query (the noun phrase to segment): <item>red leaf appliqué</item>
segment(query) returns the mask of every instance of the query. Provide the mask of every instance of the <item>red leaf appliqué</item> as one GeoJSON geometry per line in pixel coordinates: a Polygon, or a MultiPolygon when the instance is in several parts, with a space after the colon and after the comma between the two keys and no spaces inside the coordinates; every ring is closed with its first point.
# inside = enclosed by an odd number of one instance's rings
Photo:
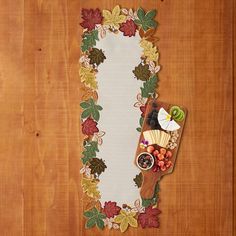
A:
{"type": "Polygon", "coordinates": [[[93,119],[89,117],[89,118],[86,119],[82,124],[82,130],[83,134],[88,135],[93,135],[95,133],[99,132],[99,129],[97,127],[97,122],[93,120],[93,119]]]}
{"type": "Polygon", "coordinates": [[[119,213],[121,209],[119,206],[118,207],[116,202],[107,201],[109,202],[105,202],[103,212],[104,210],[105,215],[109,218],[111,218],[119,214],[119,213]]]}
{"type": "Polygon", "coordinates": [[[141,224],[142,228],[152,228],[150,227],[158,228],[159,226],[159,221],[158,216],[161,212],[160,210],[156,208],[152,208],[152,206],[148,206],[150,207],[146,208],[144,213],[140,213],[138,217],[138,222],[141,224]]]}
{"type": "Polygon", "coordinates": [[[123,32],[124,37],[125,36],[130,36],[128,37],[135,36],[136,30],[137,30],[137,26],[134,22],[133,20],[127,20],[127,21],[121,24],[120,31],[123,32]]]}
{"type": "Polygon", "coordinates": [[[145,116],[146,108],[147,108],[147,104],[146,104],[142,106],[140,106],[140,111],[142,112],[141,115],[143,118],[145,116]]]}
{"type": "Polygon", "coordinates": [[[90,31],[94,29],[96,25],[97,24],[101,24],[103,18],[100,10],[98,9],[82,9],[82,17],[83,21],[80,25],[84,28],[89,30],[90,31]]]}

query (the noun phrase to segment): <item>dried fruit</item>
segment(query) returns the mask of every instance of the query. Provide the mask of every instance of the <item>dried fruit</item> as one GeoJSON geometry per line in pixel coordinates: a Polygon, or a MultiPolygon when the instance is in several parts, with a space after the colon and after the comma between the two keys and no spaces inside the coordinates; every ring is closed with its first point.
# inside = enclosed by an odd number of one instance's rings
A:
{"type": "Polygon", "coordinates": [[[176,131],[168,132],[171,136],[171,137],[167,146],[167,148],[172,150],[176,148],[177,146],[177,141],[179,136],[178,131],[179,130],[174,130],[176,131]]]}
{"type": "Polygon", "coordinates": [[[147,170],[151,168],[152,168],[152,167],[154,163],[154,159],[152,155],[148,153],[144,152],[140,154],[139,155],[137,158],[137,163],[140,169],[147,170]]]}

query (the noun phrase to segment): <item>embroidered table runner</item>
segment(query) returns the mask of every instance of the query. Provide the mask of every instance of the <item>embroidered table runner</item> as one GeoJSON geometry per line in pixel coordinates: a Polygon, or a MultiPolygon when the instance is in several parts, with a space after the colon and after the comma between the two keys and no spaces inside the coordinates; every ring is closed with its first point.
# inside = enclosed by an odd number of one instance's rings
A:
{"type": "MultiPolygon", "coordinates": [[[[116,6],[112,10],[93,9],[82,9],[82,21],[80,25],[83,29],[81,47],[80,70],[80,77],[83,84],[83,100],[80,104],[81,108],[81,126],[84,137],[83,144],[84,148],[81,159],[83,166],[81,170],[82,178],[82,187],[85,194],[84,199],[84,215],[86,219],[86,228],[91,228],[96,226],[101,229],[105,227],[116,229],[124,232],[130,227],[159,227],[158,191],[160,186],[155,183],[153,196],[145,200],[140,194],[140,190],[143,180],[143,175],[135,164],[137,145],[143,145],[144,150],[148,145],[147,140],[139,143],[140,134],[144,120],[148,99],[158,97],[156,90],[158,82],[158,73],[160,69],[158,49],[156,45],[157,39],[154,35],[157,24],[155,20],[156,10],[144,11],[141,7],[137,10],[127,9],[116,6]]],[[[173,135],[172,139],[174,149],[175,144],[173,135]]]]}

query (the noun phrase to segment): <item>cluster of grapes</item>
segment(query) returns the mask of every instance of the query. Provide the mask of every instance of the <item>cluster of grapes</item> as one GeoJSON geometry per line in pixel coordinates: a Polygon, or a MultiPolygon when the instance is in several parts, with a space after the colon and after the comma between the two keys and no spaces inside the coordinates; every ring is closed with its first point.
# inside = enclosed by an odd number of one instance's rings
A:
{"type": "Polygon", "coordinates": [[[151,128],[152,129],[157,129],[161,130],[161,127],[158,121],[158,111],[155,109],[154,109],[148,114],[147,119],[147,123],[151,128]]]}

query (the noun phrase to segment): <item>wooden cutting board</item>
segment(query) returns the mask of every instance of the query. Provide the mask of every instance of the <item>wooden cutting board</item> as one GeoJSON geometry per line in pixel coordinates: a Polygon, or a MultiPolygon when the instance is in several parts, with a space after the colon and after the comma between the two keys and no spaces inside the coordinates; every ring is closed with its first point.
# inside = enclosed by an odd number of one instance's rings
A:
{"type": "MultiPolygon", "coordinates": [[[[170,159],[171,163],[172,161],[172,166],[167,169],[168,170],[162,171],[160,170],[155,172],[154,173],[153,168],[146,170],[141,170],[143,176],[143,180],[141,188],[141,197],[145,199],[150,199],[153,197],[156,184],[161,178],[163,176],[172,173],[172,172],[174,168],[181,139],[184,126],[186,120],[187,112],[186,108],[178,106],[180,107],[180,108],[184,113],[184,119],[177,124],[181,127],[177,130],[178,132],[178,137],[176,142],[177,146],[173,149],[169,149],[168,147],[164,147],[168,152],[168,150],[172,153],[172,157],[170,159]]],[[[176,106],[176,104],[168,104],[160,101],[156,99],[151,99],[147,104],[144,120],[140,136],[139,142],[136,153],[135,160],[135,164],[139,167],[137,164],[137,159],[140,154],[144,152],[147,152],[148,148],[148,146],[146,147],[142,147],[142,141],[145,140],[144,135],[144,131],[154,130],[147,122],[149,118],[148,117],[151,112],[155,110],[159,112],[162,107],[166,110],[164,111],[170,111],[171,107],[176,106]]],[[[148,145],[155,147],[159,151],[162,147],[156,144],[152,145],[148,145]]],[[[165,130],[160,128],[161,132],[167,133],[169,132],[165,130]]],[[[157,157],[155,157],[156,161],[157,157]]]]}

